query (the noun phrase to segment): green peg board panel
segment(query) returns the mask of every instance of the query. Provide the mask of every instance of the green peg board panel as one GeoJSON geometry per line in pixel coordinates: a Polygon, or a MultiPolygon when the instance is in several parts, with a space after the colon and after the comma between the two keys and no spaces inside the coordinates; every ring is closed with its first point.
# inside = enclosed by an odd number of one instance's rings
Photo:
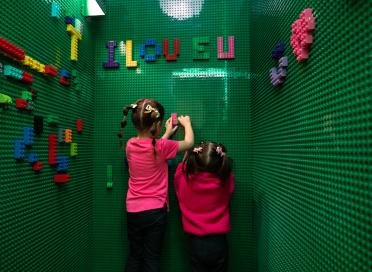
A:
{"type": "MultiPolygon", "coordinates": [[[[19,112],[14,106],[7,109],[1,108],[0,167],[1,230],[0,235],[1,271],[122,271],[127,253],[125,202],[128,174],[123,153],[119,152],[117,139],[122,107],[141,97],[153,97],[165,106],[167,115],[173,112],[191,115],[197,141],[211,139],[225,143],[233,159],[236,178],[236,190],[231,205],[233,230],[230,234],[230,271],[371,271],[372,267],[372,169],[372,108],[370,38],[371,40],[371,1],[267,1],[261,0],[205,1],[201,13],[196,17],[182,21],[172,20],[160,10],[158,1],[98,1],[106,13],[105,17],[87,21],[80,17],[81,1],[58,0],[65,11],[70,10],[84,23],[84,36],[79,45],[79,61],[75,64],[70,61],[70,40],[63,19],[50,19],[50,1],[3,3],[0,12],[3,22],[0,27],[0,36],[25,49],[27,55],[60,68],[79,70],[82,89],[78,92],[60,85],[55,78],[49,80],[0,54],[0,64],[10,64],[33,74],[35,81],[32,86],[39,93],[32,113],[19,112]],[[73,129],[73,139],[77,139],[79,156],[70,160],[69,170],[73,180],[59,187],[53,183],[54,168],[47,164],[48,152],[47,135],[58,131],[45,122],[48,113],[60,116],[59,127],[74,128],[76,117],[84,119],[84,132],[80,136],[73,129]],[[291,25],[303,9],[313,7],[316,20],[316,28],[309,61],[298,64],[289,45],[291,25]],[[22,128],[33,124],[33,115],[44,116],[44,133],[34,138],[31,150],[37,153],[45,167],[37,176],[28,163],[14,161],[14,140],[22,137],[22,128]],[[181,38],[181,51],[177,62],[166,62],[162,56],[154,64],[146,63],[139,56],[139,47],[147,39],[154,39],[161,44],[163,38],[181,38]],[[106,41],[121,40],[133,39],[133,58],[138,61],[139,69],[128,69],[118,46],[115,57],[120,63],[120,69],[103,70],[102,65],[107,59],[106,41]],[[271,58],[271,51],[279,40],[284,40],[289,58],[288,76],[282,87],[272,87],[267,71],[277,65],[271,58]],[[235,35],[235,60],[217,60],[217,37],[221,35],[235,35]],[[193,60],[192,38],[210,36],[210,60],[193,60]],[[112,165],[113,188],[107,190],[107,165],[112,165]]],[[[186,238],[182,231],[179,211],[170,178],[170,215],[162,263],[162,271],[189,271],[186,238]]],[[[0,92],[18,98],[28,86],[0,75],[0,92]]],[[[125,138],[136,133],[129,124],[124,132],[125,138]]],[[[59,154],[69,154],[68,146],[58,145],[59,154]]],[[[175,170],[171,166],[170,177],[175,170]]]]}
{"type": "MultiPolygon", "coordinates": [[[[0,107],[0,190],[1,207],[0,218],[0,239],[1,271],[92,271],[91,265],[93,198],[92,182],[93,178],[93,148],[94,62],[94,51],[92,29],[92,23],[86,21],[80,14],[80,1],[68,0],[57,0],[62,9],[62,15],[59,19],[51,18],[51,1],[2,1],[0,11],[0,36],[25,50],[27,55],[44,64],[50,64],[59,69],[64,68],[70,71],[74,69],[79,72],[80,92],[71,87],[65,87],[58,82],[58,77],[48,78],[1,54],[0,61],[3,65],[11,65],[32,74],[35,81],[30,86],[37,91],[37,98],[34,102],[35,109],[31,112],[19,111],[14,105],[7,108],[0,107]],[[58,155],[67,155],[69,159],[68,172],[72,178],[68,184],[56,185],[53,181],[56,169],[48,164],[48,134],[58,133],[58,128],[72,128],[72,141],[78,144],[78,155],[73,158],[69,156],[70,148],[69,144],[58,144],[58,155]],[[34,115],[44,116],[44,129],[42,134],[34,137],[34,144],[26,150],[26,160],[17,163],[14,157],[14,141],[23,137],[22,127],[33,126],[34,115]],[[84,24],[83,39],[79,44],[79,54],[77,63],[70,61],[70,36],[66,29],[63,15],[68,9],[84,24]],[[35,174],[31,166],[27,161],[27,153],[36,152],[44,167],[39,174],[35,174]],[[59,115],[59,123],[57,127],[48,126],[47,121],[48,114],[59,115]],[[77,133],[75,122],[78,117],[84,120],[84,129],[81,135],[77,133]]],[[[22,91],[29,89],[28,85],[6,77],[0,72],[0,92],[10,96],[14,100],[21,97],[22,91]]]]}
{"type": "Polygon", "coordinates": [[[253,51],[251,57],[251,72],[255,75],[251,87],[251,117],[255,213],[254,219],[257,238],[258,271],[301,271],[305,272],[324,271],[372,271],[372,115],[371,60],[372,1],[270,1],[252,1],[251,10],[250,40],[253,51]],[[297,62],[290,46],[291,25],[305,8],[313,8],[316,22],[313,43],[308,61],[304,63],[297,62]],[[289,56],[288,75],[282,87],[273,87],[269,79],[269,69],[278,65],[271,58],[271,53],[279,39],[286,43],[285,54],[289,56]]]}
{"type": "MultiPolygon", "coordinates": [[[[200,14],[185,21],[173,19],[162,12],[158,1],[125,1],[113,0],[106,2],[106,16],[98,20],[96,43],[96,64],[95,143],[94,172],[95,176],[94,193],[95,204],[94,225],[95,246],[94,265],[95,271],[121,271],[125,264],[128,251],[126,227],[125,200],[127,188],[128,170],[124,163],[125,156],[120,150],[117,136],[122,118],[122,108],[142,97],[151,97],[161,102],[168,116],[173,112],[190,115],[194,127],[196,142],[209,139],[224,143],[234,161],[236,180],[236,190],[232,202],[232,231],[229,235],[231,264],[231,271],[247,271],[247,267],[255,270],[255,237],[253,231],[253,182],[249,175],[251,163],[249,145],[249,92],[250,84],[249,61],[249,16],[248,1],[204,1],[200,14]],[[140,46],[148,39],[155,39],[161,46],[166,37],[170,42],[170,52],[173,52],[173,38],[180,38],[180,54],[176,62],[167,62],[164,56],[158,57],[154,63],[146,63],[139,55],[140,46]],[[235,35],[235,60],[217,60],[217,36],[235,35]],[[204,47],[209,54],[209,60],[193,60],[193,37],[209,37],[210,43],[204,47]],[[115,51],[115,59],[121,66],[117,69],[104,69],[101,64],[109,59],[105,43],[114,39],[118,45],[115,51]],[[133,40],[133,60],[138,61],[138,68],[127,68],[120,43],[127,40],[133,40]],[[108,165],[112,165],[113,188],[106,190],[106,172],[108,165]]],[[[190,271],[187,254],[186,238],[181,226],[179,209],[173,188],[173,175],[175,168],[170,167],[170,210],[167,233],[165,237],[161,271],[190,271]]],[[[136,134],[132,124],[128,121],[128,125],[124,130],[124,139],[136,134]]],[[[147,53],[153,53],[149,47],[147,53]]]]}

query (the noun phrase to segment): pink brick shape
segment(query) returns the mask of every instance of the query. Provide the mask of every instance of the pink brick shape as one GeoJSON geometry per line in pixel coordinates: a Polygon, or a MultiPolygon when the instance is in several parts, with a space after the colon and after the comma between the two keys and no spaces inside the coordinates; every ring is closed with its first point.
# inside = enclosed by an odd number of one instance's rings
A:
{"type": "Polygon", "coordinates": [[[222,36],[218,37],[217,37],[218,55],[218,59],[234,59],[235,57],[234,40],[234,36],[228,36],[228,51],[226,54],[224,51],[224,40],[222,36]]]}
{"type": "Polygon", "coordinates": [[[313,16],[312,10],[313,9],[309,8],[302,11],[299,19],[295,21],[292,25],[292,33],[290,42],[293,49],[293,53],[297,56],[297,61],[306,61],[309,57],[309,48],[313,42],[313,38],[312,33],[315,28],[315,19],[313,16]]]}
{"type": "Polygon", "coordinates": [[[312,9],[309,8],[304,10],[303,11],[300,16],[300,19],[303,19],[305,24],[306,31],[313,31],[315,28],[315,18],[314,18],[312,13],[312,9]]]}

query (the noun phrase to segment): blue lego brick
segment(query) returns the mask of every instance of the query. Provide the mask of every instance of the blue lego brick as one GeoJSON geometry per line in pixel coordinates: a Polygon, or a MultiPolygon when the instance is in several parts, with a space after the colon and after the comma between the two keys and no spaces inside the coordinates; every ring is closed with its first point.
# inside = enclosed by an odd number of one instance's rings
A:
{"type": "Polygon", "coordinates": [[[144,60],[147,62],[155,62],[156,58],[156,56],[154,55],[145,55],[144,60]]]}
{"type": "Polygon", "coordinates": [[[60,5],[58,3],[54,2],[50,3],[52,4],[51,7],[51,16],[55,18],[60,18],[60,5]]]}
{"type": "Polygon", "coordinates": [[[25,145],[32,145],[33,143],[34,131],[33,127],[27,127],[23,128],[23,141],[25,145]]]}
{"type": "Polygon", "coordinates": [[[71,78],[71,72],[70,72],[65,69],[61,69],[59,75],[60,73],[60,76],[67,78],[71,78]]]}
{"type": "Polygon", "coordinates": [[[141,45],[140,48],[140,52],[139,53],[140,57],[144,57],[145,55],[145,45],[141,45]]]}
{"type": "Polygon", "coordinates": [[[155,47],[155,52],[156,56],[161,56],[162,52],[162,50],[159,44],[156,44],[155,47]]]}
{"type": "Polygon", "coordinates": [[[283,42],[282,41],[278,42],[278,43],[275,48],[272,52],[272,58],[278,58],[283,54],[285,50],[285,46],[283,42]]]}
{"type": "Polygon", "coordinates": [[[73,17],[67,16],[65,18],[65,22],[66,24],[70,24],[74,26],[75,22],[75,19],[73,17]]]}
{"type": "Polygon", "coordinates": [[[156,61],[156,57],[157,57],[161,56],[162,52],[162,50],[159,44],[157,44],[155,40],[151,39],[147,39],[144,44],[140,46],[140,57],[144,58],[146,62],[152,62],[156,61]],[[155,54],[153,55],[146,54],[146,46],[154,46],[155,48],[155,54]]]}
{"type": "Polygon", "coordinates": [[[155,40],[151,39],[147,39],[145,42],[145,46],[148,46],[155,45],[156,41],[155,43],[155,40]]]}
{"type": "Polygon", "coordinates": [[[57,172],[64,172],[68,170],[68,157],[66,156],[58,156],[57,159],[57,172]]]}
{"type": "Polygon", "coordinates": [[[15,142],[15,146],[14,155],[15,159],[19,160],[24,159],[25,155],[25,144],[23,140],[23,139],[21,140],[16,140],[15,142]]]}
{"type": "Polygon", "coordinates": [[[29,163],[33,164],[34,163],[37,161],[38,161],[38,155],[35,153],[31,153],[28,155],[28,159],[29,163]]]}

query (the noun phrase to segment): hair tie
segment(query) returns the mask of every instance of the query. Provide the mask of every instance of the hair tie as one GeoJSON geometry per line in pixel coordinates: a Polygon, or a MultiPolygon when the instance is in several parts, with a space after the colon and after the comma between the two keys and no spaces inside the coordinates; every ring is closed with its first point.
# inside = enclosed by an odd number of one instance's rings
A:
{"type": "Polygon", "coordinates": [[[195,147],[193,150],[193,152],[198,154],[202,152],[203,150],[203,148],[201,147],[195,147]]]}
{"type": "Polygon", "coordinates": [[[155,112],[156,114],[156,118],[159,118],[160,116],[160,115],[159,111],[155,108],[154,108],[150,105],[149,104],[145,107],[145,111],[143,112],[148,113],[155,112]]]}
{"type": "Polygon", "coordinates": [[[118,132],[118,137],[121,139],[123,136],[123,131],[121,129],[119,133],[118,132]]]}
{"type": "Polygon", "coordinates": [[[218,153],[221,157],[225,156],[225,152],[223,152],[223,150],[221,146],[217,146],[216,149],[217,155],[218,153]]]}

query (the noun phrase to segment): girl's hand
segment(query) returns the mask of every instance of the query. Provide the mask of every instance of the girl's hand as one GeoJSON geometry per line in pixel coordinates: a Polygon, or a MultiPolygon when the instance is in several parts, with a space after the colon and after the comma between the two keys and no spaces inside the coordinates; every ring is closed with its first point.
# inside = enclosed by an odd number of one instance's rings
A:
{"type": "Polygon", "coordinates": [[[166,130],[162,138],[167,138],[167,139],[173,135],[176,131],[178,127],[179,126],[172,127],[172,118],[170,118],[166,120],[165,125],[166,130]]]}
{"type": "Polygon", "coordinates": [[[184,128],[185,134],[184,136],[184,140],[180,141],[179,142],[179,146],[178,151],[185,151],[189,149],[193,146],[194,142],[194,135],[191,123],[190,118],[189,116],[184,116],[182,115],[178,117],[179,124],[180,123],[184,128]]]}
{"type": "Polygon", "coordinates": [[[184,116],[182,115],[178,117],[178,120],[180,124],[184,127],[187,127],[185,126],[191,125],[190,117],[188,116],[184,116]]]}

